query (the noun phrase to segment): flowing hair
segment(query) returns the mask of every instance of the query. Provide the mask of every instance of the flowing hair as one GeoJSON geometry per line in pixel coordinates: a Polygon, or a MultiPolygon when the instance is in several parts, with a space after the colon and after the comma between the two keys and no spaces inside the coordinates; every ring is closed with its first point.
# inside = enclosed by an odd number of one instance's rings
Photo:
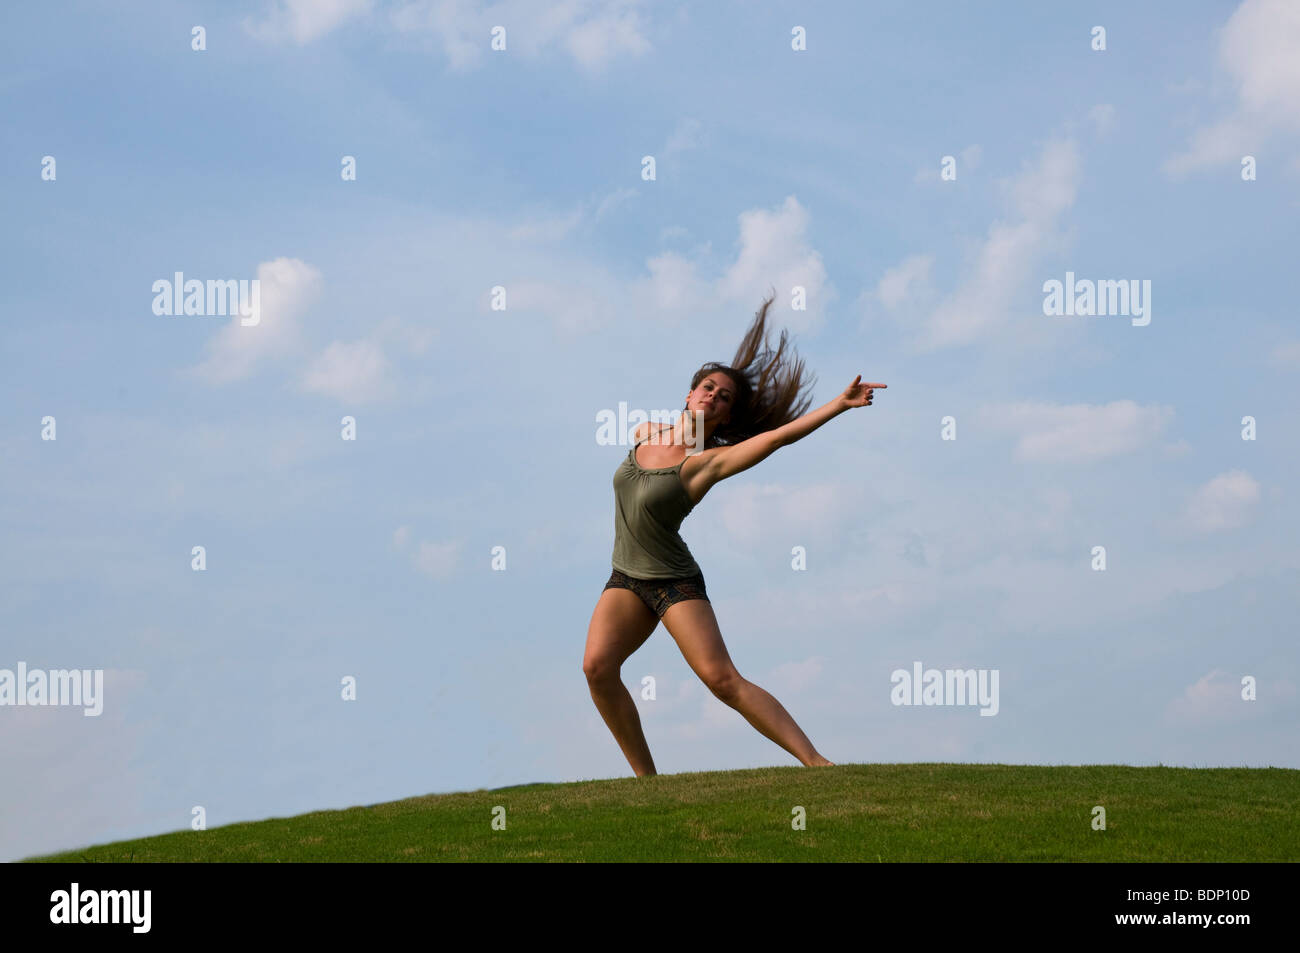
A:
{"type": "Polygon", "coordinates": [[[776,296],[774,291],[763,302],[729,365],[713,362],[706,363],[693,376],[690,389],[694,390],[709,373],[724,373],[737,384],[728,422],[715,428],[706,442],[704,449],[735,444],[756,435],[779,427],[804,415],[811,404],[811,395],[800,396],[801,391],[811,388],[816,376],[805,380],[804,363],[791,348],[787,357],[787,334],[783,328],[775,353],[767,344],[766,314],[776,296]]]}

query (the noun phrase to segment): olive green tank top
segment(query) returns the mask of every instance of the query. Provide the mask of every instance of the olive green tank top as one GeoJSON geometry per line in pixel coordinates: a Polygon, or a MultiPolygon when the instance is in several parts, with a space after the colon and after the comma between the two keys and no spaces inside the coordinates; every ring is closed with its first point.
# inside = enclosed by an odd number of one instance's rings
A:
{"type": "Polygon", "coordinates": [[[645,469],[636,461],[636,449],[648,436],[632,447],[627,458],[615,472],[613,480],[615,495],[615,537],[612,561],[613,568],[634,578],[657,579],[688,577],[702,572],[677,530],[694,506],[680,478],[680,470],[686,459],[673,467],[645,469]]]}

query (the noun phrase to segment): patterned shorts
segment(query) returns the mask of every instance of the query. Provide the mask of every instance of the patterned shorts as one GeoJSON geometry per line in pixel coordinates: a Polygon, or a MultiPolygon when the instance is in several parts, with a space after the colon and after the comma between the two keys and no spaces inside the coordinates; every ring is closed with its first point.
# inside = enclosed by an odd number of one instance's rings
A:
{"type": "Polygon", "coordinates": [[[640,579],[629,576],[615,569],[603,589],[624,588],[633,591],[657,617],[662,618],[667,609],[678,602],[694,599],[709,601],[702,572],[689,577],[670,579],[640,579]]]}

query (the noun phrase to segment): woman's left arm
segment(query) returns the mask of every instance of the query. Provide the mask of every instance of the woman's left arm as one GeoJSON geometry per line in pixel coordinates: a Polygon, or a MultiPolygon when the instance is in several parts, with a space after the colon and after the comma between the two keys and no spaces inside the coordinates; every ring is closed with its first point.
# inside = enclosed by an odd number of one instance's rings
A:
{"type": "Polygon", "coordinates": [[[884,389],[888,385],[881,383],[860,383],[862,375],[858,375],[841,395],[819,408],[770,432],[776,439],[781,447],[795,442],[818,428],[837,415],[852,408],[872,405],[873,390],[877,388],[884,389]]]}

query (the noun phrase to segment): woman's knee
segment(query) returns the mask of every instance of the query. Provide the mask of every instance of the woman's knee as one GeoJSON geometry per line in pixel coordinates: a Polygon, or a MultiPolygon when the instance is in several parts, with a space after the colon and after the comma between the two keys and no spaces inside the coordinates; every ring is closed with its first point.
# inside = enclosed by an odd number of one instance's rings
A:
{"type": "Polygon", "coordinates": [[[588,658],[584,658],[583,671],[588,682],[592,684],[607,684],[614,681],[621,681],[621,666],[616,660],[596,656],[588,658]]]}
{"type": "Polygon", "coordinates": [[[711,692],[722,701],[730,705],[734,702],[741,687],[746,682],[735,668],[721,668],[708,671],[703,676],[703,680],[711,692]]]}

